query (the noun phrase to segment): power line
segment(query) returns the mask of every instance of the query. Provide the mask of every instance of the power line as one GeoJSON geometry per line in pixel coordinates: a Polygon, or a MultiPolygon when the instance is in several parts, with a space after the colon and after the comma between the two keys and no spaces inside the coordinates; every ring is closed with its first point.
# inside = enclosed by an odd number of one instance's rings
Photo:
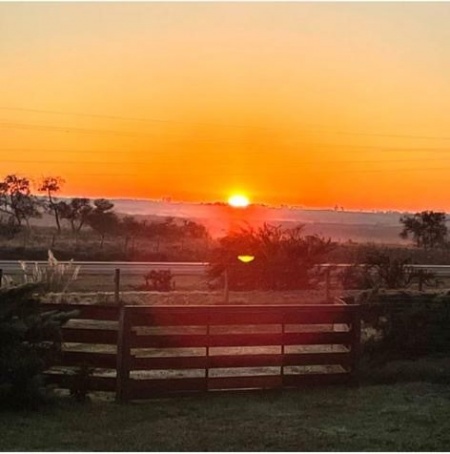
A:
{"type": "Polygon", "coordinates": [[[22,129],[27,130],[52,131],[68,133],[95,134],[104,134],[118,136],[132,136],[130,137],[139,136],[150,136],[154,137],[155,134],[146,133],[126,132],[121,132],[109,130],[97,129],[82,128],[61,126],[41,125],[36,124],[14,123],[10,123],[2,122],[0,124],[0,128],[22,129]]]}
{"type": "MultiPolygon", "coordinates": [[[[221,124],[183,121],[179,120],[155,119],[150,119],[105,115],[74,112],[66,112],[47,110],[22,108],[0,107],[0,110],[13,111],[18,111],[42,113],[57,115],[86,117],[112,119],[126,121],[152,122],[165,123],[191,124],[213,126],[243,128],[264,130],[268,130],[271,128],[249,125],[221,124]]],[[[339,135],[386,137],[409,139],[438,140],[449,141],[450,137],[444,136],[425,136],[404,134],[382,133],[365,132],[343,131],[332,131],[328,129],[313,131],[305,131],[310,133],[317,134],[325,133],[339,135]]],[[[302,124],[302,126],[318,128],[327,128],[323,125],[308,125],[302,124]]],[[[107,133],[110,131],[101,131],[107,133]]],[[[62,129],[71,129],[65,128],[62,129]]]]}
{"type": "MultiPolygon", "coordinates": [[[[117,154],[165,154],[169,152],[165,149],[131,150],[108,150],[92,149],[86,150],[64,149],[50,149],[14,148],[0,148],[0,152],[9,152],[14,153],[19,152],[42,153],[72,153],[81,154],[85,153],[94,154],[98,153],[117,154]]],[[[418,148],[414,147],[410,148],[402,148],[366,146],[362,145],[358,146],[344,144],[340,145],[320,144],[313,144],[315,145],[309,148],[342,148],[345,153],[356,151],[357,153],[361,149],[367,149],[378,152],[389,153],[437,153],[450,154],[450,149],[434,148],[418,148]]],[[[262,154],[261,150],[245,150],[240,151],[240,155],[253,154],[262,154]]],[[[223,152],[223,150],[215,150],[218,152],[223,152]]],[[[290,148],[282,146],[283,149],[290,148]]],[[[275,152],[279,152],[281,150],[274,150],[275,152]]],[[[179,152],[178,148],[176,151],[175,152],[179,152]]]]}
{"type": "MultiPolygon", "coordinates": [[[[299,175],[307,173],[336,173],[340,174],[347,173],[355,173],[359,174],[370,173],[412,172],[437,171],[449,171],[450,167],[427,167],[405,168],[362,169],[341,169],[322,167],[309,168],[300,166],[296,168],[290,166],[286,168],[272,168],[267,170],[241,171],[235,169],[225,168],[218,170],[207,170],[199,168],[186,171],[186,169],[158,169],[154,170],[154,174],[158,176],[178,176],[183,175],[187,177],[194,175],[202,174],[206,176],[226,176],[251,177],[263,174],[267,174],[281,171],[285,177],[299,175]]],[[[132,176],[136,178],[143,177],[139,172],[129,173],[119,172],[113,173],[113,172],[94,174],[76,170],[72,171],[68,170],[63,170],[64,174],[71,174],[79,176],[93,175],[116,176],[132,176]]],[[[106,164],[103,162],[83,162],[84,165],[93,164],[106,164]]],[[[38,163],[41,161],[24,161],[23,163],[38,163]]],[[[55,172],[49,169],[46,174],[55,172]]],[[[113,163],[116,164],[127,164],[125,163],[113,163]]],[[[63,163],[52,163],[55,164],[65,164],[63,163]]],[[[152,163],[144,163],[150,165],[152,163]]]]}
{"type": "Polygon", "coordinates": [[[195,125],[214,126],[236,128],[246,128],[265,129],[264,127],[230,124],[197,122],[193,122],[177,120],[173,120],[149,118],[144,118],[128,117],[98,114],[94,114],[74,112],[66,112],[47,110],[20,108],[4,107],[0,107],[0,110],[13,111],[19,111],[41,113],[53,115],[73,116],[95,118],[100,118],[124,121],[130,121],[160,123],[192,124],[195,125]]]}
{"type": "MultiPolygon", "coordinates": [[[[446,158],[429,158],[382,160],[344,160],[310,161],[303,161],[299,164],[293,165],[291,163],[285,164],[280,164],[270,165],[271,169],[276,168],[302,168],[306,165],[313,165],[320,166],[323,164],[332,164],[336,165],[341,164],[373,164],[396,163],[423,162],[428,162],[432,161],[443,162],[450,161],[450,157],[446,158]]],[[[100,164],[105,165],[116,164],[120,165],[127,164],[125,165],[133,164],[138,165],[155,164],[151,161],[136,161],[132,160],[122,161],[105,161],[79,160],[81,159],[71,160],[52,159],[54,160],[28,159],[23,160],[15,159],[2,159],[2,162],[15,163],[43,163],[66,164],[100,164]]],[[[173,159],[167,159],[168,162],[180,160],[176,157],[173,159]]],[[[334,167],[333,170],[337,170],[334,167]]],[[[184,168],[183,171],[187,171],[184,168]]]]}
{"type": "Polygon", "coordinates": [[[419,136],[403,134],[384,134],[380,133],[352,132],[342,132],[341,131],[333,133],[335,134],[344,135],[363,136],[383,137],[402,138],[413,139],[436,140],[443,140],[447,141],[450,140],[450,137],[446,137],[428,136],[419,136]]]}
{"type": "MultiPolygon", "coordinates": [[[[112,130],[74,127],[70,126],[59,126],[49,125],[6,122],[4,120],[0,120],[0,128],[26,130],[46,131],[66,133],[87,134],[103,134],[111,136],[136,137],[154,137],[158,136],[158,133],[144,133],[129,131],[120,132],[112,130]]],[[[217,143],[226,144],[234,143],[238,142],[240,144],[251,144],[251,142],[238,140],[238,139],[231,140],[227,138],[211,139],[205,138],[196,138],[195,142],[217,143]]],[[[183,137],[171,138],[176,142],[180,140],[180,139],[186,141],[183,137]]]]}

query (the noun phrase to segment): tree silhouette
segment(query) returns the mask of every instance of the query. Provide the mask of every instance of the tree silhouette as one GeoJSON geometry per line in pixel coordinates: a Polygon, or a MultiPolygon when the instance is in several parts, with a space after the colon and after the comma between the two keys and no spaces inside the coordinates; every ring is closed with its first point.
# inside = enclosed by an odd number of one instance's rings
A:
{"type": "Polygon", "coordinates": [[[114,207],[113,203],[105,199],[97,199],[93,201],[94,207],[89,213],[87,217],[87,221],[90,227],[98,233],[99,233],[101,238],[100,247],[102,250],[103,248],[105,236],[108,234],[115,234],[118,230],[118,219],[115,213],[111,211],[114,207]]]}
{"type": "Polygon", "coordinates": [[[72,230],[72,232],[78,234],[82,228],[86,223],[90,213],[92,212],[93,208],[90,204],[90,199],[86,198],[74,198],[67,202],[58,202],[58,208],[59,214],[61,219],[67,219],[70,223],[72,230]]]}
{"type": "Polygon", "coordinates": [[[21,226],[24,220],[29,228],[29,219],[32,217],[40,217],[39,206],[38,200],[31,194],[30,181],[26,178],[11,174],[6,176],[4,180],[0,184],[0,211],[12,217],[17,224],[21,226]]]}
{"type": "Polygon", "coordinates": [[[146,225],[139,222],[132,216],[125,216],[120,223],[120,228],[121,234],[124,238],[124,252],[127,253],[128,249],[128,245],[131,238],[132,244],[131,250],[134,251],[135,238],[140,235],[143,231],[146,225]]]}
{"type": "Polygon", "coordinates": [[[189,220],[183,220],[183,224],[181,227],[182,234],[191,238],[205,238],[208,236],[208,232],[206,228],[203,224],[197,223],[193,221],[189,220]]]}
{"type": "Polygon", "coordinates": [[[414,241],[418,247],[422,247],[426,249],[444,245],[448,231],[446,224],[446,215],[442,212],[424,211],[422,212],[416,213],[412,216],[405,215],[400,218],[400,221],[403,225],[403,229],[400,234],[401,237],[406,239],[411,235],[414,241]]]}
{"type": "Polygon", "coordinates": [[[58,192],[59,192],[61,188],[65,181],[60,177],[49,176],[44,178],[41,182],[38,188],[38,191],[47,193],[47,202],[44,208],[49,212],[54,214],[55,220],[57,226],[58,234],[61,233],[60,216],[60,205],[53,195],[58,192]]]}

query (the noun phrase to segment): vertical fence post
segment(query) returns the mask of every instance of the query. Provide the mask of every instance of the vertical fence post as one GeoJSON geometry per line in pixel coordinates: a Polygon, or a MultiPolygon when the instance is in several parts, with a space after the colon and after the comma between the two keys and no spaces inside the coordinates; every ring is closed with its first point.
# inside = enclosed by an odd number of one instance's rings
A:
{"type": "Polygon", "coordinates": [[[115,272],[114,282],[115,286],[115,302],[119,309],[117,350],[116,371],[116,400],[119,402],[127,402],[129,394],[128,390],[129,384],[130,362],[130,347],[131,325],[129,318],[129,314],[124,303],[120,298],[120,269],[116,269],[115,272]]]}
{"type": "Polygon", "coordinates": [[[350,380],[353,385],[358,385],[359,381],[358,372],[361,353],[361,325],[362,309],[360,305],[356,305],[350,308],[353,312],[352,317],[352,332],[351,355],[352,360],[351,369],[351,375],[350,380]]]}
{"type": "Polygon", "coordinates": [[[120,269],[115,269],[114,283],[115,285],[115,304],[118,305],[120,301],[120,269]]]}
{"type": "Polygon", "coordinates": [[[285,353],[285,325],[286,319],[284,309],[283,311],[281,320],[282,322],[281,351],[281,385],[282,389],[285,385],[285,376],[284,372],[285,368],[285,360],[286,362],[285,353]]]}
{"type": "Polygon", "coordinates": [[[418,283],[419,291],[421,291],[423,290],[424,272],[421,268],[418,272],[418,283]]]}
{"type": "Polygon", "coordinates": [[[228,270],[229,269],[225,268],[224,275],[224,296],[225,304],[228,304],[229,300],[229,283],[228,274],[228,270]]]}
{"type": "Polygon", "coordinates": [[[116,400],[122,403],[129,400],[129,386],[130,364],[131,355],[130,348],[131,326],[129,308],[126,307],[123,302],[120,301],[118,334],[116,371],[116,400]]]}
{"type": "Polygon", "coordinates": [[[206,340],[207,344],[206,349],[206,355],[205,376],[205,391],[209,391],[209,378],[210,356],[210,332],[211,312],[211,308],[208,308],[207,314],[207,318],[206,323],[207,323],[206,330],[206,340]]]}
{"type": "Polygon", "coordinates": [[[327,266],[325,275],[326,277],[326,302],[328,303],[330,300],[330,267],[328,267],[327,266]]]}

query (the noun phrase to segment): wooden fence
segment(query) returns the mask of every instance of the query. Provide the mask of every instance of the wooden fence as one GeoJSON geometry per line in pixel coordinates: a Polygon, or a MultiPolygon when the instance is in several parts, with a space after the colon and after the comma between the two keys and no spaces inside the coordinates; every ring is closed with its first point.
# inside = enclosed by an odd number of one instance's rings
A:
{"type": "Polygon", "coordinates": [[[124,401],[174,393],[184,393],[231,389],[261,389],[294,387],[309,384],[347,383],[353,378],[358,359],[360,340],[360,321],[359,306],[334,304],[330,305],[210,306],[121,306],[62,305],[61,309],[79,309],[80,315],[63,329],[64,352],[61,366],[48,372],[51,379],[62,386],[67,386],[69,376],[61,367],[88,365],[97,369],[89,379],[89,389],[115,392],[118,400],[124,401]]]}

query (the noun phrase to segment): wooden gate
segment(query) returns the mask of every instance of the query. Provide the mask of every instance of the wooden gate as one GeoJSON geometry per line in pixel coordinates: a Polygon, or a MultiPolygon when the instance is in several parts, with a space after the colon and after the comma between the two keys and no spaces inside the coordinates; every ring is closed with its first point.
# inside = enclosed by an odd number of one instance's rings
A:
{"type": "Polygon", "coordinates": [[[274,305],[270,306],[156,306],[152,307],[124,306],[120,314],[117,365],[117,395],[119,400],[138,399],[167,394],[229,389],[262,389],[295,387],[306,384],[348,383],[355,371],[360,343],[360,320],[359,307],[350,305],[318,305],[288,306],[274,305]]]}

